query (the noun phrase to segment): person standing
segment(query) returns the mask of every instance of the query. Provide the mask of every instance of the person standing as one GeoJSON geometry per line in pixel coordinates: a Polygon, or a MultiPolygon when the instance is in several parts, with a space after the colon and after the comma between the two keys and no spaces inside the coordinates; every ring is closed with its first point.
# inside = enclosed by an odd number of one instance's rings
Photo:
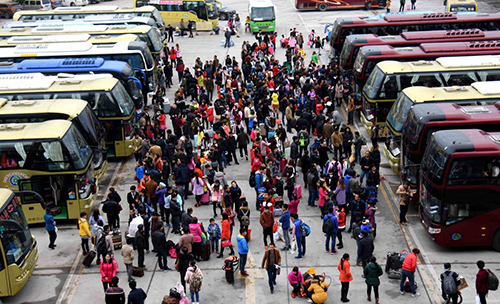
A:
{"type": "Polygon", "coordinates": [[[120,205],[114,200],[113,199],[113,195],[112,193],[108,193],[107,198],[103,203],[102,210],[107,215],[108,223],[111,229],[118,227],[117,220],[118,222],[118,217],[120,210],[120,205]]]}
{"type": "Polygon", "coordinates": [[[390,13],[391,5],[391,0],[387,0],[386,5],[386,12],[389,13],[390,13]]]}
{"type": "Polygon", "coordinates": [[[416,0],[411,0],[411,10],[415,10],[416,8],[416,0]]]}
{"type": "Polygon", "coordinates": [[[336,254],[339,252],[336,249],[336,242],[338,227],[339,227],[337,218],[334,213],[333,207],[329,207],[328,210],[328,214],[325,215],[323,219],[323,227],[324,227],[323,231],[326,235],[326,241],[325,245],[326,251],[327,253],[336,254]],[[331,251],[330,248],[330,238],[332,243],[331,246],[331,251]]]}
{"type": "Polygon", "coordinates": [[[263,229],[263,236],[265,248],[268,249],[267,235],[268,237],[269,235],[270,243],[273,243],[273,233],[274,217],[273,213],[270,212],[269,207],[268,205],[265,205],[264,210],[260,217],[260,223],[263,229]]]}
{"type": "Polygon", "coordinates": [[[302,259],[305,254],[306,248],[306,241],[305,236],[302,235],[301,230],[301,225],[302,221],[299,219],[298,214],[294,213],[296,214],[292,214],[293,223],[292,232],[293,238],[292,240],[297,242],[298,254],[295,258],[298,259],[302,259]]]}
{"type": "Polygon", "coordinates": [[[83,255],[87,255],[89,252],[89,239],[91,235],[88,223],[86,219],[87,217],[87,213],[85,212],[81,212],[80,217],[78,221],[79,234],[81,239],[81,244],[83,255]]]}
{"type": "Polygon", "coordinates": [[[147,297],[147,295],[142,288],[137,288],[137,282],[134,280],[130,281],[129,282],[129,286],[131,290],[128,296],[128,304],[142,304],[146,303],[144,301],[147,297]]]}
{"type": "Polygon", "coordinates": [[[105,303],[108,304],[124,304],[125,302],[125,294],[123,289],[118,286],[119,281],[118,277],[114,276],[111,280],[110,287],[107,288],[105,292],[105,303]]]}
{"type": "Polygon", "coordinates": [[[404,288],[404,284],[407,278],[409,279],[410,285],[412,292],[412,297],[416,297],[420,296],[420,293],[416,292],[414,280],[414,274],[416,270],[417,260],[417,256],[420,252],[419,248],[414,248],[410,254],[405,257],[402,267],[401,276],[400,287],[400,291],[401,295],[405,294],[404,288]]]}
{"type": "Polygon", "coordinates": [[[347,296],[349,289],[349,282],[353,280],[352,273],[351,275],[350,268],[350,264],[349,262],[350,258],[348,253],[345,253],[341,259],[338,266],[339,273],[340,271],[339,279],[341,283],[341,302],[345,303],[350,301],[347,297],[347,296]]]}
{"type": "Polygon", "coordinates": [[[54,250],[57,245],[55,245],[55,241],[57,237],[56,224],[56,223],[53,217],[54,213],[49,209],[47,209],[45,214],[44,217],[45,224],[45,228],[49,235],[49,243],[48,247],[53,250],[54,250]]]}
{"type": "Polygon", "coordinates": [[[229,29],[227,27],[225,34],[224,32],[225,40],[224,48],[230,48],[231,42],[231,33],[229,29]]]}
{"type": "Polygon", "coordinates": [[[167,27],[168,37],[167,43],[170,42],[174,42],[173,35],[174,30],[173,26],[169,24],[167,27]]]}
{"type": "Polygon", "coordinates": [[[274,285],[276,285],[276,277],[279,270],[281,266],[281,256],[279,250],[275,250],[275,245],[271,242],[268,248],[265,253],[261,264],[261,268],[266,269],[268,274],[268,281],[271,293],[274,293],[274,285]]]}
{"type": "Polygon", "coordinates": [[[365,277],[365,282],[367,286],[367,300],[371,302],[371,290],[373,287],[375,299],[375,304],[379,304],[379,292],[378,288],[380,284],[380,280],[379,278],[383,273],[381,266],[376,262],[376,258],[372,256],[368,265],[364,268],[363,272],[365,277]]]}
{"type": "Polygon", "coordinates": [[[192,247],[193,251],[193,255],[196,260],[199,261],[201,260],[201,248],[202,240],[201,236],[203,232],[202,232],[200,224],[198,222],[198,218],[194,216],[191,220],[191,224],[189,224],[189,230],[193,237],[193,242],[192,247]]]}
{"type": "Polygon", "coordinates": [[[361,230],[361,234],[362,236],[360,241],[359,242],[358,253],[358,257],[360,260],[362,264],[363,270],[369,262],[371,257],[373,256],[374,248],[373,239],[372,237],[367,230],[361,230]]]}
{"type": "Polygon", "coordinates": [[[460,283],[459,277],[457,273],[451,270],[451,263],[444,263],[444,273],[440,274],[441,284],[442,296],[445,301],[451,298],[452,304],[457,304],[458,300],[458,287],[460,283]]]}
{"type": "Polygon", "coordinates": [[[366,145],[366,142],[364,138],[359,135],[361,134],[357,131],[355,131],[353,143],[354,146],[355,162],[360,163],[361,159],[361,149],[363,145],[366,145]]]}
{"type": "Polygon", "coordinates": [[[223,213],[222,216],[222,220],[221,227],[222,225],[221,234],[221,249],[220,254],[216,257],[218,258],[222,258],[223,256],[224,249],[225,247],[229,247],[231,251],[229,255],[234,255],[234,249],[231,243],[231,227],[230,229],[231,224],[227,213],[223,213]],[[226,242],[227,246],[223,246],[226,242]]]}
{"type": "Polygon", "coordinates": [[[189,261],[189,267],[186,272],[185,277],[185,281],[188,285],[188,288],[190,292],[192,304],[198,304],[199,302],[199,293],[201,289],[203,277],[203,275],[201,271],[194,260],[189,261]]]}
{"type": "MultiPolygon", "coordinates": [[[[348,124],[352,126],[354,122],[354,113],[355,109],[354,98],[354,92],[351,92],[351,93],[348,98],[348,104],[347,108],[348,114],[348,124]]],[[[405,0],[400,0],[403,1],[405,0]]]]}
{"type": "Polygon", "coordinates": [[[407,214],[409,204],[411,200],[412,194],[410,190],[409,184],[406,182],[404,182],[403,185],[400,185],[397,190],[396,193],[400,196],[399,200],[400,210],[400,225],[407,225],[408,221],[406,218],[406,212],[407,214]]]}
{"type": "Polygon", "coordinates": [[[369,151],[366,151],[365,153],[365,157],[361,158],[360,162],[359,162],[361,167],[361,171],[360,184],[363,185],[363,181],[365,176],[369,173],[371,169],[374,164],[369,151]]]}
{"type": "Polygon", "coordinates": [[[144,262],[144,252],[146,248],[147,239],[146,239],[144,235],[145,233],[144,225],[140,224],[137,231],[135,235],[135,243],[138,253],[138,267],[142,268],[146,268],[144,262]]]}
{"type": "Polygon", "coordinates": [[[130,238],[126,238],[126,244],[122,247],[121,252],[121,256],[122,254],[124,265],[125,263],[128,278],[128,282],[132,281],[133,280],[132,276],[132,272],[134,256],[134,250],[131,244],[132,244],[132,239],[130,238]]]}
{"type": "Polygon", "coordinates": [[[155,252],[156,251],[158,259],[158,263],[160,270],[165,271],[172,270],[168,267],[167,262],[167,258],[168,248],[164,231],[164,228],[163,223],[157,223],[156,230],[153,232],[152,237],[152,241],[155,252]]]}
{"type": "Polygon", "coordinates": [[[105,292],[108,288],[110,283],[112,282],[112,278],[115,277],[117,272],[118,266],[116,262],[112,257],[112,253],[108,252],[103,260],[100,265],[100,272],[101,274],[103,287],[105,292]]]}
{"type": "Polygon", "coordinates": [[[482,304],[486,304],[486,296],[488,293],[487,279],[488,277],[488,271],[484,269],[485,265],[484,261],[480,260],[476,262],[476,264],[479,269],[479,270],[476,276],[476,290],[478,297],[479,295],[480,303],[482,304]]]}
{"type": "Polygon", "coordinates": [[[289,231],[290,227],[290,212],[288,209],[288,205],[284,203],[282,207],[283,213],[279,220],[282,226],[283,233],[285,245],[286,246],[282,249],[287,252],[290,248],[290,235],[289,231]]]}
{"type": "Polygon", "coordinates": [[[240,228],[240,233],[237,237],[238,250],[240,261],[240,272],[242,276],[248,276],[248,274],[245,269],[247,258],[248,253],[249,249],[247,241],[247,230],[244,228],[240,228]]]}
{"type": "Polygon", "coordinates": [[[331,136],[331,141],[334,148],[334,154],[333,154],[336,159],[340,159],[342,158],[343,144],[343,137],[341,133],[340,133],[338,129],[335,129],[334,133],[331,136]]]}
{"type": "Polygon", "coordinates": [[[181,19],[179,28],[180,30],[180,36],[182,37],[184,36],[185,24],[184,20],[182,19],[181,19]]]}
{"type": "Polygon", "coordinates": [[[399,12],[403,12],[405,8],[405,6],[406,0],[400,0],[400,5],[399,12]]]}

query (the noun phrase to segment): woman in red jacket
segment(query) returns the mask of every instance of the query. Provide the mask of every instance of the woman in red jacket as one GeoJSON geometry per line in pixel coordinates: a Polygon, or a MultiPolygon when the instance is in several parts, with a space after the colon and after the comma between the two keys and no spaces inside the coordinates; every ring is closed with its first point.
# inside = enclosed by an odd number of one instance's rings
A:
{"type": "Polygon", "coordinates": [[[100,269],[104,291],[106,291],[109,286],[111,282],[112,278],[116,276],[118,266],[116,262],[111,255],[111,253],[107,253],[104,260],[102,261],[100,265],[100,269]]]}
{"type": "MultiPolygon", "coordinates": [[[[223,213],[222,216],[222,222],[221,239],[221,243],[222,247],[220,253],[217,257],[218,258],[222,258],[223,256],[224,248],[225,248],[223,245],[225,240],[230,242],[231,236],[231,223],[229,219],[229,217],[227,213],[223,213]]],[[[234,255],[234,250],[232,244],[229,246],[225,246],[229,247],[231,251],[230,255],[234,255]]]]}
{"type": "MultiPolygon", "coordinates": [[[[341,302],[349,302],[349,300],[347,296],[349,289],[349,282],[353,280],[353,279],[352,275],[350,271],[349,254],[345,253],[339,263],[338,268],[338,269],[340,273],[339,279],[341,282],[341,302]]],[[[340,227],[340,222],[339,225],[340,227]]]]}
{"type": "Polygon", "coordinates": [[[339,242],[338,243],[337,247],[338,249],[342,249],[343,247],[342,232],[345,231],[345,226],[346,218],[344,209],[345,207],[344,205],[340,205],[338,211],[338,216],[337,214],[338,222],[338,226],[337,237],[339,242]]]}

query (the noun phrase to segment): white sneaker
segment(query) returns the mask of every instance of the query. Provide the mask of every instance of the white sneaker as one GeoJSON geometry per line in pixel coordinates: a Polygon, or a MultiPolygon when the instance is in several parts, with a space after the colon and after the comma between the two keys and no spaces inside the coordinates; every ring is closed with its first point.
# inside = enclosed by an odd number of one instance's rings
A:
{"type": "Polygon", "coordinates": [[[413,296],[415,298],[420,296],[420,293],[416,292],[418,293],[412,294],[412,298],[413,296]]]}
{"type": "Polygon", "coordinates": [[[403,295],[406,293],[404,291],[400,291],[400,294],[403,295]]]}

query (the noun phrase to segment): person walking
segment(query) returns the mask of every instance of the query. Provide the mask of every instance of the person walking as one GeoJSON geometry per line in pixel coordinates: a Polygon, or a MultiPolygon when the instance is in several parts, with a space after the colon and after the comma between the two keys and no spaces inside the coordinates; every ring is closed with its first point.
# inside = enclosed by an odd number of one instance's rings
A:
{"type": "Polygon", "coordinates": [[[118,227],[118,223],[117,222],[120,210],[120,205],[114,200],[113,199],[113,193],[108,193],[107,198],[102,204],[102,211],[107,214],[108,223],[111,229],[117,228],[118,227]]]}
{"type": "Polygon", "coordinates": [[[452,304],[458,304],[458,287],[460,284],[459,275],[455,272],[451,270],[451,263],[444,263],[444,272],[440,275],[441,283],[442,296],[445,301],[451,299],[452,304]]]}
{"type": "Polygon", "coordinates": [[[87,255],[89,252],[89,239],[91,236],[90,230],[89,229],[89,225],[86,219],[87,217],[87,213],[85,212],[81,212],[80,217],[78,221],[79,234],[81,239],[81,244],[83,255],[87,255]]]}
{"type": "Polygon", "coordinates": [[[171,270],[167,264],[167,258],[168,248],[166,240],[166,236],[165,236],[163,223],[156,223],[156,229],[152,235],[152,241],[154,250],[157,254],[159,269],[162,271],[166,271],[171,270]]]}
{"type": "Polygon", "coordinates": [[[289,234],[290,226],[290,212],[288,209],[288,205],[283,203],[282,207],[283,213],[279,220],[282,226],[283,234],[285,245],[286,246],[282,249],[287,252],[290,248],[290,232],[289,234]]]}
{"type": "Polygon", "coordinates": [[[100,265],[101,281],[102,279],[102,282],[105,293],[108,288],[110,283],[112,282],[112,278],[115,277],[117,272],[118,266],[115,260],[113,259],[112,255],[113,254],[108,252],[103,260],[100,265]]]}
{"type": "Polygon", "coordinates": [[[134,256],[134,250],[132,245],[132,239],[130,238],[126,238],[126,244],[122,247],[121,252],[122,258],[123,256],[123,261],[126,267],[127,274],[129,282],[133,280],[132,275],[133,264],[134,256]]]}
{"type": "Polygon", "coordinates": [[[323,219],[323,231],[326,235],[326,241],[325,246],[327,254],[328,253],[335,254],[339,253],[338,252],[336,248],[336,242],[338,227],[339,227],[337,218],[334,213],[334,208],[329,206],[328,210],[328,214],[325,215],[323,219]],[[331,251],[330,248],[330,238],[331,240],[331,251]]]}
{"type": "Polygon", "coordinates": [[[203,232],[202,231],[201,226],[198,222],[198,218],[197,217],[193,217],[189,226],[190,233],[193,235],[193,246],[192,244],[193,254],[194,258],[198,261],[201,261],[201,250],[202,238],[201,236],[203,232]]]}
{"type": "Polygon", "coordinates": [[[147,297],[147,295],[145,292],[142,288],[137,288],[137,282],[134,280],[130,281],[129,282],[129,287],[131,290],[128,296],[128,304],[143,304],[146,302],[144,301],[147,297]]]}
{"type": "Polygon", "coordinates": [[[240,261],[240,272],[242,276],[248,276],[248,274],[245,269],[246,264],[247,260],[247,256],[249,251],[249,249],[247,241],[247,235],[248,231],[244,228],[240,228],[240,232],[238,236],[237,237],[238,250],[240,261]]]}
{"type": "Polygon", "coordinates": [[[485,261],[479,260],[476,264],[479,269],[479,270],[476,276],[476,283],[475,281],[476,288],[476,292],[479,297],[480,301],[481,304],[486,304],[486,296],[488,293],[487,279],[488,277],[488,271],[484,269],[485,265],[485,261]]]}
{"type": "MultiPolygon", "coordinates": [[[[352,126],[354,122],[354,113],[355,109],[354,96],[354,92],[351,92],[351,93],[348,98],[348,104],[347,108],[348,114],[348,124],[352,126]]],[[[403,1],[405,0],[400,0],[403,1]]]]}
{"type": "Polygon", "coordinates": [[[214,218],[209,219],[209,225],[207,231],[209,238],[209,239],[211,246],[211,250],[212,254],[214,252],[219,253],[219,242],[221,238],[221,231],[219,225],[216,223],[214,218]]]}
{"type": "Polygon", "coordinates": [[[135,235],[135,244],[137,249],[138,255],[138,267],[145,269],[146,268],[144,262],[144,252],[146,248],[146,245],[147,241],[144,235],[145,233],[144,225],[140,224],[137,231],[135,235]]]}
{"type": "Polygon", "coordinates": [[[225,38],[225,41],[224,48],[230,48],[231,44],[231,33],[229,29],[230,28],[226,28],[226,30],[224,34],[225,38]]]}
{"type": "Polygon", "coordinates": [[[274,216],[272,212],[270,212],[269,206],[266,204],[264,207],[264,211],[261,215],[260,217],[260,221],[259,221],[263,229],[263,236],[265,248],[268,249],[267,235],[268,237],[269,235],[270,243],[274,242],[273,241],[273,234],[274,216]]]}
{"type": "Polygon", "coordinates": [[[340,301],[345,303],[350,301],[347,297],[349,289],[349,282],[353,280],[352,273],[351,275],[350,268],[350,262],[349,264],[350,257],[348,253],[345,253],[341,259],[338,266],[339,273],[340,271],[339,279],[341,283],[341,297],[340,301]]]}
{"type": "Polygon", "coordinates": [[[405,257],[402,267],[401,276],[400,287],[400,291],[401,295],[405,294],[404,288],[404,284],[407,278],[408,278],[412,292],[412,297],[416,297],[420,296],[420,293],[416,292],[414,280],[414,274],[416,270],[417,260],[417,256],[420,252],[419,248],[414,248],[410,254],[405,257]]]}
{"type": "Polygon", "coordinates": [[[185,275],[185,282],[187,283],[189,291],[190,291],[191,300],[193,304],[198,304],[199,302],[199,293],[201,289],[203,279],[203,275],[201,271],[194,260],[189,261],[189,267],[185,275]]]}
{"type": "Polygon", "coordinates": [[[292,232],[293,237],[292,241],[296,241],[298,250],[298,255],[294,258],[298,259],[302,259],[305,254],[306,250],[306,238],[301,232],[301,225],[302,221],[299,219],[298,214],[294,213],[296,214],[292,214],[293,223],[292,232]]]}
{"type": "Polygon", "coordinates": [[[411,0],[411,10],[415,10],[416,8],[416,0],[411,0]]]}
{"type": "Polygon", "coordinates": [[[373,256],[374,249],[373,238],[369,232],[370,231],[365,230],[361,230],[361,234],[362,236],[360,241],[359,242],[358,253],[358,257],[361,261],[363,269],[364,269],[369,262],[371,257],[373,256]]]}
{"type": "Polygon", "coordinates": [[[403,184],[399,186],[396,192],[400,197],[399,199],[400,211],[400,225],[407,225],[408,221],[406,218],[406,214],[408,210],[408,207],[410,203],[412,195],[409,185],[406,181],[403,184]]]}
{"type": "Polygon", "coordinates": [[[229,255],[234,255],[234,250],[230,240],[231,240],[231,227],[230,229],[231,223],[229,217],[227,213],[223,213],[222,216],[222,220],[221,227],[222,225],[221,236],[221,249],[220,254],[216,257],[218,258],[222,258],[223,256],[224,249],[225,247],[229,247],[231,251],[229,255]]]}
{"type": "Polygon", "coordinates": [[[280,270],[281,266],[281,256],[279,250],[275,250],[275,245],[271,242],[263,257],[262,263],[261,264],[261,268],[266,269],[268,274],[268,281],[271,293],[274,293],[274,285],[276,285],[276,277],[280,270]]]}
{"type": "Polygon", "coordinates": [[[302,275],[297,266],[295,266],[289,274],[288,276],[288,280],[293,289],[291,293],[292,298],[294,298],[297,296],[301,297],[301,286],[304,281],[304,279],[302,275]]]}
{"type": "Polygon", "coordinates": [[[49,209],[47,209],[45,214],[44,217],[45,224],[45,228],[49,235],[49,243],[48,247],[53,250],[54,250],[57,245],[55,243],[56,238],[57,240],[57,236],[56,223],[53,217],[54,213],[49,209]]]}
{"type": "Polygon", "coordinates": [[[400,5],[399,12],[403,12],[405,8],[405,6],[406,0],[400,0],[400,5]]]}
{"type": "Polygon", "coordinates": [[[105,292],[105,303],[108,304],[124,304],[125,302],[125,295],[124,290],[120,287],[118,285],[119,281],[118,277],[114,276],[111,280],[110,287],[107,288],[105,292]]]}
{"type": "Polygon", "coordinates": [[[386,12],[389,13],[390,13],[391,7],[391,0],[387,0],[386,5],[386,12]]]}
{"type": "Polygon", "coordinates": [[[365,267],[363,271],[365,279],[365,282],[367,286],[367,300],[371,302],[371,291],[373,287],[375,299],[375,304],[379,304],[379,289],[380,281],[379,277],[384,273],[380,265],[376,262],[376,258],[372,256],[368,265],[365,267]]]}

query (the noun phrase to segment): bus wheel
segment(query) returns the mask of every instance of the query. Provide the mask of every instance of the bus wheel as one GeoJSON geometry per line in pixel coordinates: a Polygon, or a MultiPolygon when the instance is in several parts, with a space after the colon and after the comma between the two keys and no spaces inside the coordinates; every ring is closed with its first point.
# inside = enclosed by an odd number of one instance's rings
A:
{"type": "Polygon", "coordinates": [[[319,12],[320,11],[326,11],[328,9],[328,5],[326,3],[322,3],[318,5],[319,12]]]}
{"type": "Polygon", "coordinates": [[[73,2],[69,5],[73,7],[77,5],[73,2]]]}
{"type": "Polygon", "coordinates": [[[500,251],[500,229],[496,231],[493,237],[492,244],[493,248],[497,251],[500,251]]]}
{"type": "Polygon", "coordinates": [[[372,6],[372,5],[371,1],[369,1],[365,3],[365,7],[367,10],[371,10],[372,6]]]}

